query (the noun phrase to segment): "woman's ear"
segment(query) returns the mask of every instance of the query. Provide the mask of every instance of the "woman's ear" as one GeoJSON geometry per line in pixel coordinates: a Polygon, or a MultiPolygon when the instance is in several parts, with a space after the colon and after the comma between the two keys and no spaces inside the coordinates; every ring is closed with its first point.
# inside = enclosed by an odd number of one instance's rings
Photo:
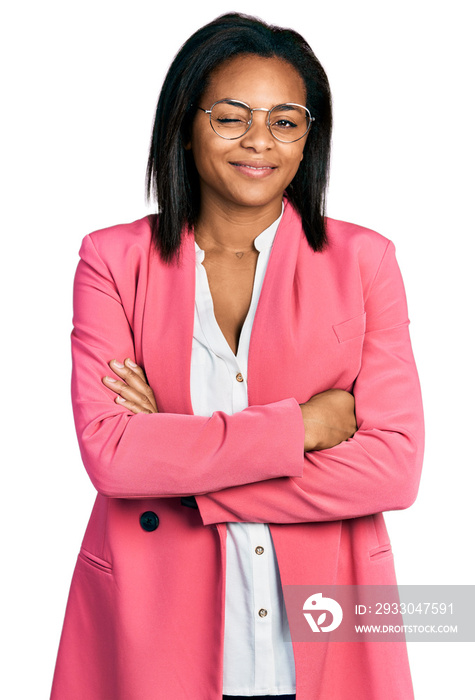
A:
{"type": "Polygon", "coordinates": [[[182,130],[181,137],[182,144],[184,149],[187,151],[191,151],[192,147],[192,137],[191,128],[187,128],[187,129],[182,130]]]}

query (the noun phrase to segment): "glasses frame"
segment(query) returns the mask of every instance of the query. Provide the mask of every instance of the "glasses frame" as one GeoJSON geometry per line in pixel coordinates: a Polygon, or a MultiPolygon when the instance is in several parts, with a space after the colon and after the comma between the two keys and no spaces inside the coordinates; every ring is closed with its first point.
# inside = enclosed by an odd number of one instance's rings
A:
{"type": "Polygon", "coordinates": [[[281,103],[269,109],[261,107],[262,108],[251,108],[247,103],[229,98],[218,100],[212,104],[211,108],[207,110],[198,106],[198,109],[209,115],[209,119],[210,125],[214,132],[220,137],[226,140],[236,140],[243,137],[248,132],[252,125],[253,121],[253,113],[256,111],[260,111],[267,112],[267,116],[266,125],[273,138],[282,143],[294,143],[303,138],[309,131],[312,123],[315,119],[311,114],[308,108],[297,103],[281,103]],[[308,125],[306,131],[299,138],[288,141],[279,138],[272,132],[270,124],[270,118],[271,112],[284,105],[299,107],[305,110],[308,115],[308,125]],[[211,117],[212,110],[216,105],[225,102],[232,102],[247,108],[250,112],[251,116],[246,129],[243,133],[238,136],[229,137],[221,134],[214,128],[211,117]]]}

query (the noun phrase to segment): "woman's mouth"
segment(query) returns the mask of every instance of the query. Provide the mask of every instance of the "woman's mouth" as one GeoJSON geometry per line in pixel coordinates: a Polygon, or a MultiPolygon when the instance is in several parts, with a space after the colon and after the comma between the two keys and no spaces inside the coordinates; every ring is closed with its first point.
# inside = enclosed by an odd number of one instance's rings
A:
{"type": "Polygon", "coordinates": [[[250,161],[238,161],[229,163],[242,174],[248,177],[255,178],[263,178],[272,174],[276,170],[276,166],[270,163],[262,161],[258,161],[254,162],[250,161]]]}

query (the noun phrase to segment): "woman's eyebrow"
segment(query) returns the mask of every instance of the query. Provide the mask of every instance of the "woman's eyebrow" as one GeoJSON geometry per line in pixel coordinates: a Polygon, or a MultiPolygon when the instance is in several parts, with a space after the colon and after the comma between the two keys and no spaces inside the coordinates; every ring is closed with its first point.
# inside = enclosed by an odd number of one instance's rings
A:
{"type": "Polygon", "coordinates": [[[244,105],[252,110],[261,109],[267,109],[269,111],[278,107],[285,111],[296,111],[296,103],[282,102],[284,103],[276,103],[269,108],[257,107],[250,107],[247,103],[242,100],[239,100],[235,98],[230,98],[226,97],[216,102],[224,102],[228,103],[232,106],[239,106],[244,105]]]}

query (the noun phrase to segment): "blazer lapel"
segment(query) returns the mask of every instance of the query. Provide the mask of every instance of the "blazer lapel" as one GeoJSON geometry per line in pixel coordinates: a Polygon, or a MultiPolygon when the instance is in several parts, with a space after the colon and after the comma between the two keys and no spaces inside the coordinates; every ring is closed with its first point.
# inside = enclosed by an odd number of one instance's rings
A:
{"type": "Polygon", "coordinates": [[[285,367],[292,367],[303,350],[298,347],[299,339],[297,332],[299,311],[295,293],[295,276],[299,251],[302,240],[307,245],[302,228],[300,218],[291,205],[286,200],[284,213],[275,237],[264,280],[254,321],[250,341],[248,367],[248,391],[249,405],[258,405],[280,400],[294,395],[295,387],[291,386],[291,394],[287,389],[292,378],[281,371],[285,367]],[[282,394],[283,389],[286,396],[282,394]]]}
{"type": "Polygon", "coordinates": [[[184,237],[178,262],[167,264],[162,261],[155,249],[151,245],[149,263],[149,274],[143,321],[142,337],[143,359],[147,378],[155,394],[159,411],[172,413],[193,414],[190,392],[190,369],[194,316],[195,284],[195,261],[194,238],[189,232],[184,237]]]}

